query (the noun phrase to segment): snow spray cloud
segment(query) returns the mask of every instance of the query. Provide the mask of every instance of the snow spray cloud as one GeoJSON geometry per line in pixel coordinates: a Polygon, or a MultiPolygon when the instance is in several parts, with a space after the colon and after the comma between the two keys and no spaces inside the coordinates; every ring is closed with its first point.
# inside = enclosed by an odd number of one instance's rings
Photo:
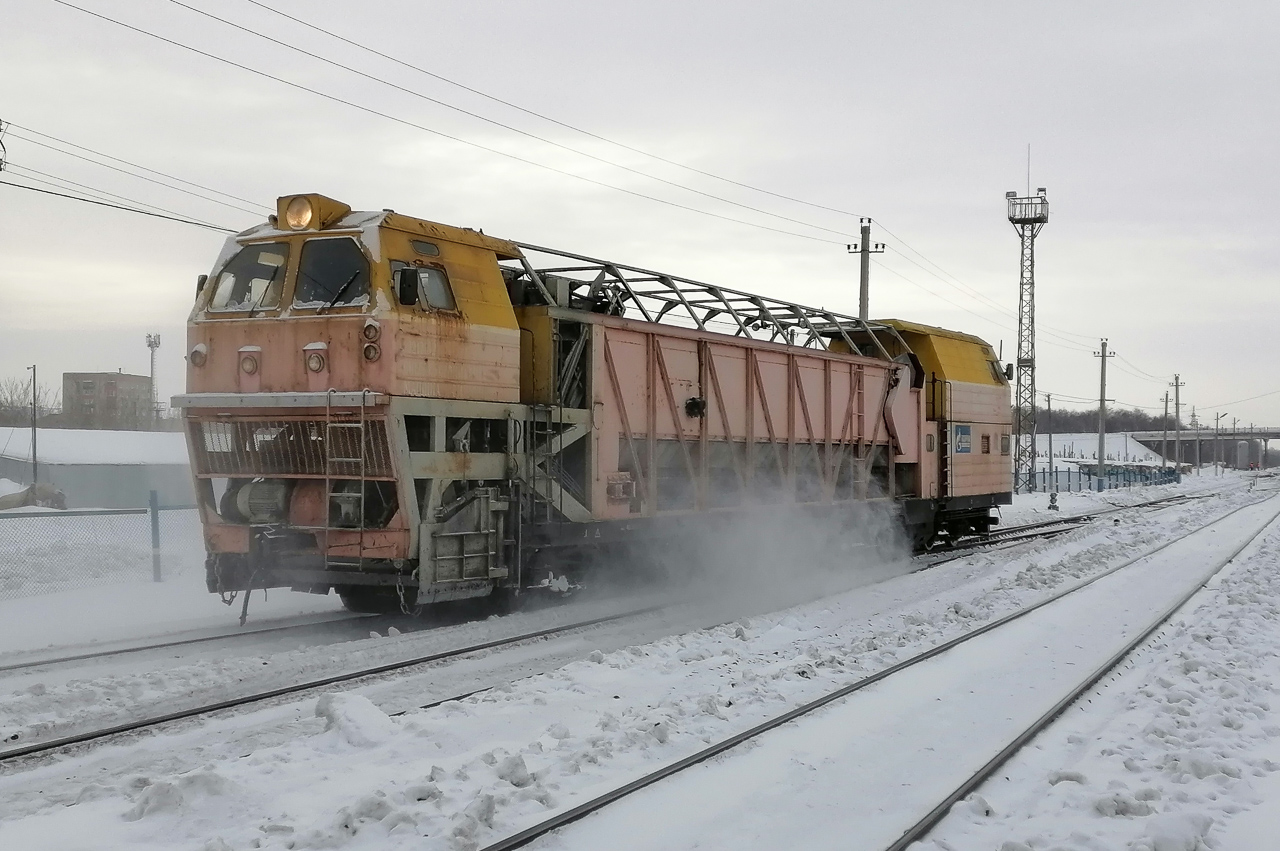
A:
{"type": "Polygon", "coordinates": [[[765,504],[730,515],[707,514],[695,532],[653,542],[650,557],[659,562],[666,589],[680,600],[711,611],[726,620],[775,610],[910,572],[910,548],[899,517],[899,507],[890,500],[875,500],[822,505],[787,503],[765,504]]]}

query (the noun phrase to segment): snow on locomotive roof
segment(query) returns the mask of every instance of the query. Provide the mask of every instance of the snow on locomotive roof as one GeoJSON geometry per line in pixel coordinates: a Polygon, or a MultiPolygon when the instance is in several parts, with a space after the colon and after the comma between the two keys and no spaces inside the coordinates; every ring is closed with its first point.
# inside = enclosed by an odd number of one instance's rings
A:
{"type": "MultiPolygon", "coordinates": [[[[188,465],[188,455],[183,432],[152,432],[41,428],[38,433],[38,459],[41,464],[179,465],[188,465]]],[[[20,461],[30,459],[31,428],[0,427],[0,457],[20,461]]]]}

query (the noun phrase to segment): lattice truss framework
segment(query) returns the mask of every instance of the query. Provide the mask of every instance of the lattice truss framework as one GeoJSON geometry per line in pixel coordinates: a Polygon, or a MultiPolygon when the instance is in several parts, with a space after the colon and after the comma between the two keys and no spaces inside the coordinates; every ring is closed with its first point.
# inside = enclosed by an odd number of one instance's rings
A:
{"type": "Polygon", "coordinates": [[[851,351],[891,361],[879,335],[895,339],[902,351],[911,351],[893,328],[835,312],[748,293],[650,270],[518,242],[525,257],[504,262],[508,278],[532,285],[546,304],[581,307],[619,316],[778,343],[827,350],[834,339],[842,339],[851,351]]]}
{"type": "Polygon", "coordinates": [[[1018,323],[1018,343],[1016,367],[1015,414],[1015,486],[1018,490],[1031,491],[1034,485],[1036,417],[1035,357],[1034,240],[1044,223],[1014,224],[1021,238],[1021,252],[1018,323]]]}

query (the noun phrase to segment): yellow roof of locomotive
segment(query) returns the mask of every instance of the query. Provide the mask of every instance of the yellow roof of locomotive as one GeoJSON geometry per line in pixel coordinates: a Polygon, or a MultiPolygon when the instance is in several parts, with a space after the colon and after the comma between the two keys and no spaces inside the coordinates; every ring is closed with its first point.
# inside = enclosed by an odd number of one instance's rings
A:
{"type": "Polygon", "coordinates": [[[987,342],[976,336],[927,325],[889,318],[881,323],[896,329],[919,359],[926,375],[934,374],[941,380],[1000,386],[1008,384],[1001,372],[996,354],[987,342]]]}

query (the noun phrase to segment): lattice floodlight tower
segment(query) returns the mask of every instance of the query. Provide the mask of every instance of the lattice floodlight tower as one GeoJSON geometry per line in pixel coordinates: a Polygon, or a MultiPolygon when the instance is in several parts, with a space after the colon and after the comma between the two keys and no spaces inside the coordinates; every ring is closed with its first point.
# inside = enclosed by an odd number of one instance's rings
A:
{"type": "Polygon", "coordinates": [[[1018,196],[1015,191],[1007,191],[1008,217],[1021,239],[1020,285],[1018,320],[1018,341],[1016,359],[1016,389],[1014,399],[1015,450],[1014,455],[1014,483],[1016,491],[1027,492],[1034,491],[1036,412],[1035,364],[1034,251],[1034,240],[1048,220],[1048,206],[1045,188],[1037,188],[1037,195],[1018,196]]]}

